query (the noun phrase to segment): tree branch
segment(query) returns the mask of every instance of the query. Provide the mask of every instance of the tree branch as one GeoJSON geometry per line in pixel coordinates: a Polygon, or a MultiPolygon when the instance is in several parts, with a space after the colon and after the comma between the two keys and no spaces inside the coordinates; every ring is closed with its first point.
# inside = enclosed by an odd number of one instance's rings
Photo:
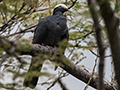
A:
{"type": "MultiPolygon", "coordinates": [[[[17,48],[16,52],[17,51],[18,52],[22,52],[21,53],[22,55],[25,54],[32,55],[36,53],[41,53],[50,54],[53,56],[49,59],[52,61],[59,63],[60,67],[62,68],[70,74],[77,78],[77,79],[81,80],[86,83],[88,82],[91,77],[92,74],[87,71],[86,69],[82,68],[81,68],[75,64],[73,63],[68,59],[64,56],[62,56],[58,54],[56,56],[57,50],[57,48],[51,48],[53,47],[48,48],[45,46],[40,45],[36,44],[32,44],[34,45],[29,45],[32,47],[27,51],[26,52],[24,48],[22,51],[21,50],[21,48],[17,48]]],[[[94,75],[93,76],[90,83],[89,82],[90,87],[91,85],[92,87],[97,89],[98,81],[98,77],[94,75]]],[[[115,90],[114,87],[116,88],[117,86],[113,84],[112,85],[107,83],[108,82],[104,81],[104,86],[105,90],[115,90]]]]}
{"type": "Polygon", "coordinates": [[[62,79],[58,79],[58,83],[59,83],[62,89],[63,90],[68,90],[65,86],[61,80],[62,79]]]}
{"type": "MultiPolygon", "coordinates": [[[[5,24],[0,27],[0,31],[4,30],[6,27],[10,25],[9,23],[13,20],[14,20],[17,15],[16,13],[15,15],[10,18],[5,24]]],[[[23,3],[21,7],[18,11],[19,12],[25,7],[25,3],[23,3]]]]}
{"type": "Polygon", "coordinates": [[[89,5],[92,16],[94,23],[94,25],[96,33],[96,38],[99,52],[100,57],[99,64],[99,71],[98,69],[99,73],[99,79],[98,90],[103,90],[104,86],[103,85],[103,78],[104,74],[103,76],[104,68],[104,60],[105,48],[103,46],[103,42],[101,36],[102,38],[101,33],[101,26],[100,28],[98,17],[96,8],[96,4],[95,0],[88,0],[88,5],[89,5]]]}
{"type": "Polygon", "coordinates": [[[77,1],[78,0],[72,1],[73,4],[69,7],[67,8],[69,9],[73,7],[77,1]]]}
{"type": "Polygon", "coordinates": [[[107,31],[110,44],[110,46],[112,54],[113,62],[114,60],[115,73],[118,84],[119,90],[120,90],[120,77],[119,79],[120,75],[120,68],[119,70],[120,64],[120,41],[119,26],[119,18],[115,16],[114,12],[111,7],[110,4],[111,3],[107,0],[97,0],[98,3],[100,7],[101,14],[105,22],[106,27],[107,31]]]}

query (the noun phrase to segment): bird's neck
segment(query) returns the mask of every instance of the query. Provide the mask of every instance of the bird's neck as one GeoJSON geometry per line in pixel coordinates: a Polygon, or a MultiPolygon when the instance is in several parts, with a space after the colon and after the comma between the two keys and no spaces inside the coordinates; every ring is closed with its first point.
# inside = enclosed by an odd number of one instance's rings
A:
{"type": "Polygon", "coordinates": [[[62,15],[64,14],[60,11],[56,11],[58,12],[53,12],[53,15],[59,15],[57,14],[62,15]]]}

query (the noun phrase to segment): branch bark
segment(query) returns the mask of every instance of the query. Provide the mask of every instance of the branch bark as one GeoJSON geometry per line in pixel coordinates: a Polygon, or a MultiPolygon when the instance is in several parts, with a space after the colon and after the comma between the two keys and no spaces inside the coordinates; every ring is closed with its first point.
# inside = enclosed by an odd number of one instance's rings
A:
{"type": "Polygon", "coordinates": [[[119,18],[115,16],[114,12],[111,7],[110,4],[111,3],[107,0],[97,0],[98,3],[100,7],[101,14],[105,22],[106,27],[109,41],[110,42],[110,46],[112,54],[113,62],[114,60],[115,73],[118,84],[119,90],[120,90],[120,77],[119,79],[120,73],[120,68],[119,70],[120,64],[120,42],[119,27],[119,18]]]}
{"type": "Polygon", "coordinates": [[[99,21],[96,8],[96,4],[95,0],[88,0],[88,5],[89,5],[92,16],[94,23],[94,25],[96,33],[96,38],[99,52],[100,57],[99,62],[99,71],[98,69],[99,73],[99,79],[98,90],[103,90],[104,86],[103,85],[103,79],[104,65],[104,58],[105,54],[104,56],[105,52],[105,48],[104,48],[101,34],[101,28],[99,24],[99,21]]]}
{"type": "MultiPolygon", "coordinates": [[[[62,68],[70,74],[77,78],[78,79],[86,83],[88,82],[91,77],[92,74],[87,71],[86,69],[82,68],[81,68],[73,63],[68,59],[64,56],[62,56],[58,54],[56,56],[57,50],[57,48],[48,48],[44,46],[36,44],[33,44],[29,50],[30,51],[24,51],[25,49],[22,50],[22,52],[20,48],[16,48],[18,49],[15,51],[20,52],[22,53],[20,54],[25,54],[32,55],[36,53],[40,53],[51,54],[52,56],[50,59],[51,61],[59,63],[60,67],[62,68]]],[[[98,81],[99,78],[96,76],[94,74],[89,85],[92,86],[92,87],[97,89],[98,81]]],[[[104,82],[104,86],[105,90],[115,90],[114,88],[118,87],[114,84],[108,84],[105,80],[104,82]]]]}

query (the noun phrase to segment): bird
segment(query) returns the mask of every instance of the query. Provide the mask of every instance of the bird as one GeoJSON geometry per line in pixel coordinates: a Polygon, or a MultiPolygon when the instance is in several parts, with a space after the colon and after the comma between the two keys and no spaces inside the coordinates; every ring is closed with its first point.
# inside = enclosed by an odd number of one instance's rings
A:
{"type": "MultiPolygon", "coordinates": [[[[67,42],[69,38],[69,34],[68,29],[66,16],[64,15],[64,11],[65,12],[69,11],[68,7],[64,4],[59,4],[55,6],[53,10],[53,14],[41,19],[38,23],[36,29],[35,27],[34,34],[32,44],[38,44],[46,46],[57,47],[59,47],[59,42],[65,39],[67,39],[67,42]]],[[[29,76],[25,77],[23,85],[26,87],[35,88],[37,84],[38,80],[38,77],[40,77],[33,72],[40,72],[43,64],[43,60],[41,60],[41,63],[39,59],[38,60],[34,60],[32,59],[29,69],[27,73],[29,73],[29,76]],[[34,73],[36,75],[31,75],[34,73]]]]}

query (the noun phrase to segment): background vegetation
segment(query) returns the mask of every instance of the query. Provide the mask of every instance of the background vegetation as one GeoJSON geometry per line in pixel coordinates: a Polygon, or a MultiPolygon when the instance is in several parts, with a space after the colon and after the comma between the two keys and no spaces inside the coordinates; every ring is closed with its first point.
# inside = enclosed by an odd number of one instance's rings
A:
{"type": "MultiPolygon", "coordinates": [[[[107,33],[106,26],[108,22],[104,21],[104,16],[101,15],[102,10],[101,9],[101,4],[98,3],[109,3],[113,10],[112,14],[119,18],[120,16],[120,4],[119,0],[109,0],[111,1],[105,0],[98,0],[96,1],[98,2],[93,2],[93,6],[91,3],[92,0],[75,0],[76,1],[70,0],[0,0],[0,70],[1,68],[0,77],[0,88],[3,89],[20,90],[24,90],[27,88],[23,87],[23,80],[26,75],[27,70],[30,63],[29,61],[31,58],[29,54],[29,56],[23,55],[21,55],[21,52],[16,51],[16,48],[20,48],[20,49],[25,51],[29,51],[32,40],[33,32],[39,20],[49,15],[52,15],[52,13],[54,6],[61,3],[66,4],[69,8],[69,6],[73,5],[69,12],[66,13],[68,28],[69,26],[69,35],[70,33],[68,48],[67,46],[66,53],[66,57],[75,64],[75,65],[85,69],[89,70],[88,68],[83,65],[80,65],[80,62],[84,60],[87,56],[82,52],[85,50],[90,51],[92,54],[96,56],[96,57],[95,61],[101,57],[99,45],[99,41],[96,37],[97,35],[96,31],[96,27],[93,25],[99,25],[101,29],[101,34],[100,32],[102,42],[101,42],[103,47],[105,47],[105,51],[106,50],[110,48],[109,38],[110,38],[108,34],[107,33]],[[96,12],[93,12],[93,17],[91,17],[92,8],[92,5],[96,10],[96,12]],[[95,23],[94,15],[95,17],[97,13],[98,24],[95,23]],[[9,77],[5,76],[7,75],[11,75],[9,77]],[[9,78],[8,82],[6,82],[8,78],[9,78]],[[90,8],[88,7],[91,7],[91,11],[90,8]],[[88,5],[89,2],[89,6],[88,5]]],[[[56,78],[62,78],[68,76],[69,74],[61,69],[59,70],[59,74],[54,76],[51,72],[47,71],[47,67],[43,69],[48,72],[44,72],[39,76],[43,76],[49,77],[49,80],[45,82],[38,85],[48,85],[48,89],[54,86],[56,82],[62,83],[60,85],[64,86],[64,84],[56,78]]],[[[96,66],[96,62],[92,71],[90,69],[92,79],[93,75],[98,76],[99,73],[94,71],[94,70],[96,66]]],[[[113,81],[111,83],[117,84],[115,82],[114,75],[111,77],[113,81]]],[[[112,18],[108,16],[112,13],[107,13],[108,17],[107,20],[111,19],[112,18]]],[[[107,58],[108,57],[112,57],[111,53],[109,56],[103,55],[103,56],[107,58]]],[[[109,8],[103,8],[107,11],[105,12],[109,11],[109,8]]],[[[51,63],[47,63],[49,68],[51,63]]],[[[112,21],[112,19],[111,21],[111,25],[114,25],[112,21]]],[[[119,43],[120,39],[115,41],[119,43]]],[[[55,64],[59,66],[59,63],[55,63],[55,64]]],[[[114,71],[110,73],[115,73],[114,71]]],[[[61,86],[62,90],[66,90],[62,88],[61,86]]],[[[119,24],[119,20],[118,23],[116,24],[119,24]]],[[[113,47],[115,50],[114,46],[113,47]]],[[[118,50],[119,52],[119,47],[118,50]]]]}

